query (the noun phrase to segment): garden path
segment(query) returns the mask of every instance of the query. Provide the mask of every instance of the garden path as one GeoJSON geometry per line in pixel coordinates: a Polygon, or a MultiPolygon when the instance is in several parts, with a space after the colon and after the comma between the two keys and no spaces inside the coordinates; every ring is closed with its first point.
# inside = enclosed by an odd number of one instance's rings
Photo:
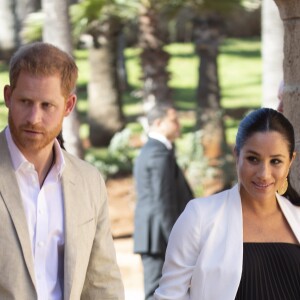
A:
{"type": "Polygon", "coordinates": [[[116,249],[117,260],[121,273],[125,289],[125,300],[143,300],[143,271],[139,255],[133,254],[133,241],[132,237],[133,227],[133,221],[135,197],[133,180],[131,176],[128,177],[112,179],[108,180],[106,184],[108,193],[111,224],[115,247],[116,249]]]}

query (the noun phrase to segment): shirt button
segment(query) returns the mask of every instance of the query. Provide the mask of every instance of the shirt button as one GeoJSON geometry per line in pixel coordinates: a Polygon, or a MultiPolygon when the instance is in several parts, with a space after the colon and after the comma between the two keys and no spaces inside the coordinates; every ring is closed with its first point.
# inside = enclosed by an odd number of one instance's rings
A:
{"type": "Polygon", "coordinates": [[[41,247],[45,246],[44,245],[44,242],[40,242],[42,241],[38,242],[38,246],[41,247]]]}

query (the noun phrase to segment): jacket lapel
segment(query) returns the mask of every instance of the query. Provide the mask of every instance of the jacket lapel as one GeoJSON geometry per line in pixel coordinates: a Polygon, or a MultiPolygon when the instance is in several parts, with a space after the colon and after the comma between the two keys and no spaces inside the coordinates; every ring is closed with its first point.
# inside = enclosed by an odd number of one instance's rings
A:
{"type": "Polygon", "coordinates": [[[280,194],[276,194],[277,200],[282,211],[287,221],[291,228],[299,243],[300,243],[300,232],[299,228],[300,220],[300,207],[293,205],[289,200],[284,197],[279,195],[280,194]]]}
{"type": "Polygon", "coordinates": [[[3,130],[0,134],[0,145],[3,145],[0,148],[0,171],[0,193],[10,215],[16,231],[24,257],[25,263],[27,267],[34,286],[36,286],[35,281],[34,266],[31,246],[28,229],[26,218],[20,193],[18,188],[18,184],[13,168],[10,155],[7,144],[4,132],[3,130]]]}
{"type": "Polygon", "coordinates": [[[66,168],[63,173],[62,180],[63,191],[64,205],[65,233],[65,242],[64,265],[64,299],[69,299],[72,287],[76,263],[77,247],[73,245],[76,241],[77,231],[77,224],[78,214],[76,202],[76,193],[74,193],[74,189],[76,185],[75,179],[71,173],[66,165],[66,168]]]}
{"type": "Polygon", "coordinates": [[[65,230],[64,276],[64,299],[69,299],[72,294],[72,287],[75,281],[75,276],[78,266],[78,260],[80,260],[80,252],[82,245],[80,247],[80,241],[78,238],[79,226],[88,218],[87,213],[86,201],[82,201],[87,197],[85,188],[83,188],[84,182],[82,178],[78,173],[78,169],[73,167],[73,162],[70,161],[68,154],[64,153],[64,157],[66,162],[66,166],[62,176],[62,181],[64,204],[65,230]]]}

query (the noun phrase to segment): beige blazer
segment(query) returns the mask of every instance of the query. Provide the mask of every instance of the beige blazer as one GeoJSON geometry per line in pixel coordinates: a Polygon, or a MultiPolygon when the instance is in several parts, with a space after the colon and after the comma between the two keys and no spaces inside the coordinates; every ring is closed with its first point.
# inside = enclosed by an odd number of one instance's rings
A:
{"type": "MultiPolygon", "coordinates": [[[[237,184],[233,188],[211,196],[190,201],[185,210],[179,218],[173,228],[169,239],[163,271],[163,275],[160,281],[159,287],[155,292],[155,300],[221,300],[233,300],[238,290],[242,272],[243,250],[243,226],[241,200],[237,184]]],[[[300,244],[300,207],[294,205],[284,197],[276,195],[279,205],[298,241],[300,244]]]]}
{"type": "MultiPolygon", "coordinates": [[[[64,299],[74,300],[85,299],[116,299],[124,299],[124,292],[120,274],[116,261],[115,251],[110,229],[106,189],[102,178],[97,169],[87,163],[64,152],[66,164],[62,178],[64,205],[65,229],[64,276],[64,299]]],[[[0,132],[0,273],[0,300],[7,300],[14,299],[31,300],[37,299],[33,259],[26,219],[16,178],[14,172],[4,132],[0,132]]]]}

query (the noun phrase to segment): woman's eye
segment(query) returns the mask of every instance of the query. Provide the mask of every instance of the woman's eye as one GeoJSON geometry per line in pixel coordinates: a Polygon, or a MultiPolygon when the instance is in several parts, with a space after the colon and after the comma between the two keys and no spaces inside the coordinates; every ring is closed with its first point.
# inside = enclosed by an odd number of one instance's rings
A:
{"type": "Polygon", "coordinates": [[[272,158],[271,163],[276,165],[281,163],[281,160],[277,159],[273,159],[272,158]]]}
{"type": "Polygon", "coordinates": [[[258,162],[258,159],[257,158],[253,156],[249,156],[248,158],[247,156],[247,160],[250,162],[254,163],[258,162]]]}

